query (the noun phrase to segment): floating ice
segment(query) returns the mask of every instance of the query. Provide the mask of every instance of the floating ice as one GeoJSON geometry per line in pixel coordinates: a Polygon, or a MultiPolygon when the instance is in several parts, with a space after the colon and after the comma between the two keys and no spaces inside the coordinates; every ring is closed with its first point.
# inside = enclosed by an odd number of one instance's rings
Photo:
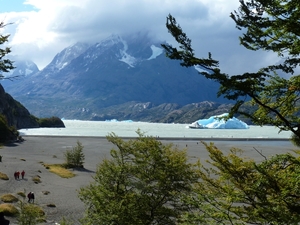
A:
{"type": "Polygon", "coordinates": [[[228,116],[228,113],[224,113],[224,114],[213,116],[207,119],[204,119],[198,120],[188,126],[189,128],[200,129],[208,128],[215,129],[249,129],[249,126],[244,122],[234,117],[227,120],[221,117],[225,117],[228,116]]]}
{"type": "Polygon", "coordinates": [[[130,123],[134,121],[130,120],[124,120],[120,121],[116,119],[113,119],[109,120],[104,120],[107,122],[125,122],[130,123]]]}

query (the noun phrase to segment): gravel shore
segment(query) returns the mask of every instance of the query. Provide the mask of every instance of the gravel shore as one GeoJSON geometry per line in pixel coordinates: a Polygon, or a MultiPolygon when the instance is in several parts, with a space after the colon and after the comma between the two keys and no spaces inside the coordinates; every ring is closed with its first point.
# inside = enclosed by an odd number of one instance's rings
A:
{"type": "MultiPolygon", "coordinates": [[[[54,224],[62,219],[62,217],[73,220],[75,224],[79,224],[78,219],[81,218],[84,212],[84,204],[78,199],[78,190],[93,181],[93,176],[99,163],[105,158],[111,157],[109,153],[114,146],[103,137],[63,137],[41,136],[25,136],[23,142],[6,145],[0,148],[0,155],[3,156],[0,166],[0,172],[7,174],[10,180],[0,180],[0,195],[10,193],[14,195],[18,192],[23,191],[27,193],[32,190],[35,194],[35,203],[43,208],[46,214],[47,222],[44,224],[54,224]],[[75,177],[68,179],[62,178],[50,172],[41,164],[60,164],[64,162],[64,152],[68,149],[72,149],[78,141],[82,143],[85,156],[84,170],[74,170],[75,177]],[[25,175],[24,179],[14,180],[14,172],[25,170],[25,175]],[[41,183],[36,184],[32,179],[35,176],[40,176],[41,183]],[[57,207],[48,207],[49,203],[57,207]]],[[[296,149],[289,141],[275,140],[268,141],[264,140],[247,141],[227,140],[204,140],[207,142],[214,142],[217,147],[225,152],[234,146],[244,150],[246,156],[256,160],[263,160],[262,156],[257,151],[266,156],[282,153],[296,149]]],[[[180,148],[187,148],[189,156],[194,159],[200,157],[204,162],[208,157],[206,150],[199,140],[172,140],[166,139],[161,141],[164,143],[172,143],[180,148]]],[[[15,218],[5,217],[11,221],[11,224],[15,224],[15,218]]]]}

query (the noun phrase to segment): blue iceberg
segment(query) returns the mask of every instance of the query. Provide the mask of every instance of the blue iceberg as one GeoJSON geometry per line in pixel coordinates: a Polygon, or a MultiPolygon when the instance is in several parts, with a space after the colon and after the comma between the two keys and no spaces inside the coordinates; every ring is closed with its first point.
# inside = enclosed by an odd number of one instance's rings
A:
{"type": "Polygon", "coordinates": [[[190,125],[189,124],[189,128],[200,129],[210,128],[211,129],[249,129],[249,126],[244,122],[234,117],[227,120],[221,117],[225,117],[228,116],[228,113],[224,113],[224,114],[213,116],[207,119],[203,119],[195,121],[195,122],[190,125]]]}

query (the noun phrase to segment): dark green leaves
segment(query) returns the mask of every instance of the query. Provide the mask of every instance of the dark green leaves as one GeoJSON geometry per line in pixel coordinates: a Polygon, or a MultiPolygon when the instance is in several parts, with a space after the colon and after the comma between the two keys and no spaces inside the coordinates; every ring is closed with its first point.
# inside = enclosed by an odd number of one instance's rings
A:
{"type": "Polygon", "coordinates": [[[168,30],[175,39],[180,45],[179,49],[166,45],[161,45],[165,48],[168,57],[172,59],[181,60],[181,65],[188,67],[193,66],[199,66],[204,68],[205,72],[200,72],[200,74],[219,83],[221,87],[216,95],[235,101],[235,106],[231,109],[230,117],[237,113],[247,116],[257,125],[270,125],[278,127],[280,130],[287,130],[293,132],[293,139],[300,138],[300,108],[299,75],[294,75],[295,70],[299,67],[300,60],[299,56],[300,52],[300,1],[296,0],[240,0],[240,5],[239,9],[231,13],[230,17],[235,21],[237,28],[244,32],[240,39],[242,45],[250,50],[263,50],[277,53],[279,59],[275,60],[273,65],[267,65],[256,72],[250,73],[246,71],[242,74],[230,75],[221,72],[218,66],[218,61],[211,58],[210,52],[208,58],[199,58],[195,57],[191,45],[191,41],[176,22],[175,18],[170,15],[168,16],[166,25],[168,30]],[[243,104],[251,104],[254,110],[248,111],[243,111],[243,104]]]}

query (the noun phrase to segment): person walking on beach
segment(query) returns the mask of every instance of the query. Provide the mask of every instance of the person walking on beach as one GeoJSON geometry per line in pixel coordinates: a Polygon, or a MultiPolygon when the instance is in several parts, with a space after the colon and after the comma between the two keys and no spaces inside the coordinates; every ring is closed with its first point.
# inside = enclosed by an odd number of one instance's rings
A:
{"type": "Polygon", "coordinates": [[[31,192],[31,202],[34,203],[35,195],[34,197],[34,192],[31,192]]]}
{"type": "Polygon", "coordinates": [[[25,172],[24,169],[21,173],[22,179],[24,179],[25,172]]]}
{"type": "Polygon", "coordinates": [[[19,181],[20,176],[20,172],[18,170],[17,172],[16,176],[17,174],[17,178],[19,181]]]}
{"type": "Polygon", "coordinates": [[[32,196],[32,192],[29,192],[27,196],[28,198],[28,203],[32,202],[31,201],[32,196]]]}

